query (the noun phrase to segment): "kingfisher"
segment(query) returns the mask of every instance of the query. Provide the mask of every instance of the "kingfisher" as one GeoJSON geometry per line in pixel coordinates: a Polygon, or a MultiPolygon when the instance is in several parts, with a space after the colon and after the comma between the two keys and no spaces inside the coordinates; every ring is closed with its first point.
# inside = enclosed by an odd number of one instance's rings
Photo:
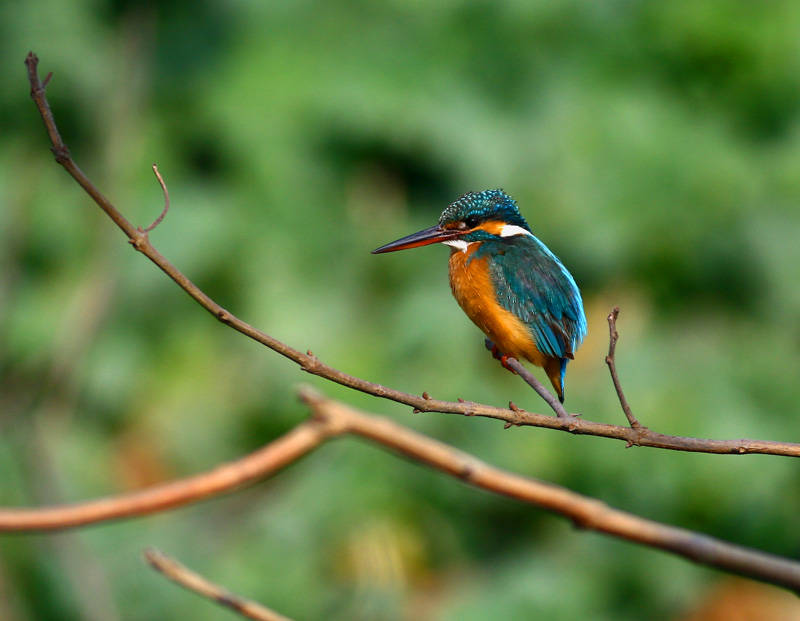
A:
{"type": "Polygon", "coordinates": [[[500,189],[466,193],[444,210],[437,225],[407,236],[373,250],[377,254],[441,243],[450,246],[449,280],[454,297],[468,317],[494,344],[492,352],[508,369],[507,358],[525,359],[544,370],[563,404],[566,367],[587,333],[587,326],[580,292],[573,277],[561,262],[532,232],[513,198],[500,189]]]}

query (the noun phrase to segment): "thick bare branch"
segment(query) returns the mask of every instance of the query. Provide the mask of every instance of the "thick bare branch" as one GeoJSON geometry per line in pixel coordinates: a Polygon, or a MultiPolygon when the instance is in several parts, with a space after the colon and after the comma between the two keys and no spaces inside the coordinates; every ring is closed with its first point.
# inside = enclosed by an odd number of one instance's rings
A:
{"type": "Polygon", "coordinates": [[[403,427],[388,419],[367,416],[346,405],[323,397],[308,388],[300,394],[319,419],[333,421],[349,433],[360,436],[485,490],[539,506],[571,520],[580,528],[593,530],[675,554],[701,564],[783,586],[800,593],[800,563],[733,544],[696,532],[650,520],[613,508],[598,500],[584,496],[562,487],[502,470],[440,442],[403,427]]]}
{"type": "Polygon", "coordinates": [[[573,521],[577,526],[673,553],[698,563],[800,591],[800,563],[733,544],[696,532],[667,525],[612,508],[602,502],[559,486],[501,470],[443,443],[408,429],[388,419],[367,415],[307,388],[301,392],[302,399],[312,408],[314,417],[256,452],[210,471],[144,490],[74,505],[33,509],[0,509],[0,531],[56,530],[161,511],[228,492],[272,475],[316,448],[327,439],[347,434],[356,435],[485,490],[539,506],[573,521]]]}
{"type": "Polygon", "coordinates": [[[292,620],[252,600],[244,598],[221,587],[188,568],[173,558],[154,548],[144,550],[144,555],[147,561],[152,567],[172,581],[181,586],[213,601],[224,607],[232,610],[246,618],[262,621],[290,621],[292,620]]]}
{"type": "Polygon", "coordinates": [[[654,432],[644,427],[625,427],[595,422],[563,414],[553,405],[559,417],[527,412],[521,409],[507,409],[464,401],[454,402],[431,399],[427,394],[419,396],[392,389],[382,385],[352,376],[323,363],[309,352],[305,354],[268,335],[236,317],[211,299],[154,248],[145,230],[133,226],[102,194],[75,164],[57,129],[45,92],[46,81],[41,83],[38,74],[38,58],[31,52],[26,59],[32,95],[45,125],[55,158],[127,236],[134,247],[154,263],[206,310],[223,323],[298,364],[302,370],[336,383],[371,395],[405,404],[420,412],[435,412],[492,418],[503,421],[508,426],[529,426],[559,430],[579,435],[590,435],[621,440],[628,446],[643,446],[683,451],[722,454],[765,454],[800,457],[800,444],[784,442],[742,439],[732,440],[711,440],[668,435],[654,432]]]}
{"type": "Polygon", "coordinates": [[[330,425],[311,420],[296,427],[288,433],[260,449],[239,459],[224,464],[208,472],[129,493],[70,505],[25,509],[6,508],[0,510],[0,532],[18,532],[58,530],[118,519],[135,517],[163,511],[203,500],[238,489],[273,474],[307,454],[332,435],[341,432],[330,425]]]}

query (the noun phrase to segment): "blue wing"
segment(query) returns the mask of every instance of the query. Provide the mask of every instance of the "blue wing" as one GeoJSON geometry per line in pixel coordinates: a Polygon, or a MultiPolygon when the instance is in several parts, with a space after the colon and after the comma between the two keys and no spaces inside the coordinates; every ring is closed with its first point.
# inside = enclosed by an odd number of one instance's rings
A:
{"type": "Polygon", "coordinates": [[[580,292],[572,276],[558,259],[545,245],[532,235],[518,235],[483,244],[480,250],[488,255],[490,275],[501,306],[521,319],[529,328],[539,350],[546,355],[570,360],[586,334],[587,328],[580,292]]]}

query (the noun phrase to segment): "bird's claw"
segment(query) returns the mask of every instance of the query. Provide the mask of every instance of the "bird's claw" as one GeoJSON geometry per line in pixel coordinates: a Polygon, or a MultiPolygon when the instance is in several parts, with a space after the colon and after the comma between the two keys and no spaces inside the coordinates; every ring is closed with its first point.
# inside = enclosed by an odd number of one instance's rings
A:
{"type": "Polygon", "coordinates": [[[509,356],[501,353],[496,345],[492,344],[491,352],[494,358],[500,361],[502,366],[517,376],[517,372],[509,366],[508,361],[509,356]]]}

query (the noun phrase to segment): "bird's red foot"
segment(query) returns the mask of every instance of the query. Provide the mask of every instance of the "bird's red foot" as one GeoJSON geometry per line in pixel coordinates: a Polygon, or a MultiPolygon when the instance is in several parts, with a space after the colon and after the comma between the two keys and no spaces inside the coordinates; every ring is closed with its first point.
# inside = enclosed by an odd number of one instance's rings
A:
{"type": "Polygon", "coordinates": [[[501,362],[502,366],[517,376],[517,372],[509,366],[508,361],[509,356],[501,353],[496,345],[492,345],[491,352],[494,358],[501,362]]]}

